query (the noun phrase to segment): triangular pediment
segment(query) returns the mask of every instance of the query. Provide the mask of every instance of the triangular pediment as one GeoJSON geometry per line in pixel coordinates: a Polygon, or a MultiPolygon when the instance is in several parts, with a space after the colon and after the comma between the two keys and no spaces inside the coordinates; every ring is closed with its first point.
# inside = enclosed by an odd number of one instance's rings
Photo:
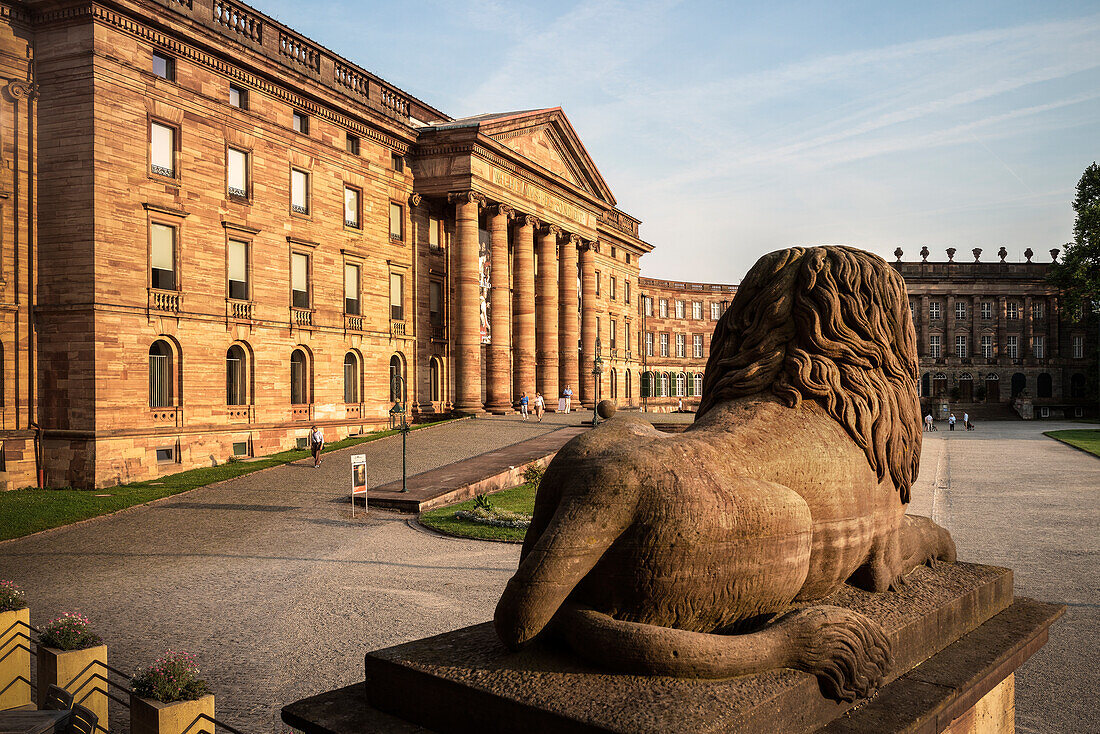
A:
{"type": "Polygon", "coordinates": [[[479,123],[479,132],[496,140],[517,154],[568,183],[613,206],[615,202],[613,195],[560,107],[494,116],[486,116],[479,123]]]}

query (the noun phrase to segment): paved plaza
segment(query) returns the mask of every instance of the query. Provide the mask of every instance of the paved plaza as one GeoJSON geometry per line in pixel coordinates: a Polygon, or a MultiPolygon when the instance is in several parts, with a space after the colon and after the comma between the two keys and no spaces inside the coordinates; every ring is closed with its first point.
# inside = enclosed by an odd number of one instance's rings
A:
{"type": "MultiPolygon", "coordinates": [[[[518,545],[448,539],[414,527],[406,515],[377,511],[351,519],[347,499],[350,453],[366,453],[372,487],[400,477],[400,437],[393,437],[327,455],[320,470],[305,461],[268,470],[93,521],[0,544],[0,578],[11,578],[28,590],[34,625],[70,610],[87,614],[108,643],[111,664],[131,671],[170,648],[195,652],[216,695],[218,717],[249,732],[282,731],[277,714],[283,703],[362,679],[363,652],[487,620],[518,559],[518,545]]],[[[1084,731],[1095,726],[1094,697],[1100,678],[1086,653],[1100,644],[1097,583],[1100,460],[1042,436],[1044,430],[1085,427],[1080,424],[1006,422],[981,424],[978,431],[927,433],[912,511],[931,515],[954,533],[961,559],[1014,568],[1017,594],[1069,605],[1066,616],[1053,627],[1050,643],[1021,670],[1017,683],[1018,732],[1084,731]]],[[[409,435],[409,473],[424,471],[576,424],[575,416],[550,416],[542,424],[510,418],[477,419],[418,431],[409,435]]],[[[654,416],[659,423],[678,417],[654,416]]]]}

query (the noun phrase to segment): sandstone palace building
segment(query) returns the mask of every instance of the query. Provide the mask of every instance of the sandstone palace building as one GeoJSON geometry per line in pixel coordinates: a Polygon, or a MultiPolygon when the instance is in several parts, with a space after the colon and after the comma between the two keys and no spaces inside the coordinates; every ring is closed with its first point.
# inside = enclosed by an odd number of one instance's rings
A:
{"type": "Polygon", "coordinates": [[[396,400],[415,415],[451,411],[508,412],[520,394],[541,391],[551,406],[567,384],[586,406],[596,395],[591,369],[600,337],[605,379],[618,375],[626,402],[639,402],[626,374],[639,362],[628,346],[636,338],[639,258],[652,248],[638,236],[639,220],[622,210],[565,115],[557,108],[454,119],[243,4],[214,0],[31,1],[2,4],[0,235],[3,249],[3,426],[5,485],[104,485],[292,446],[316,422],[331,440],[383,423],[396,400]]]}

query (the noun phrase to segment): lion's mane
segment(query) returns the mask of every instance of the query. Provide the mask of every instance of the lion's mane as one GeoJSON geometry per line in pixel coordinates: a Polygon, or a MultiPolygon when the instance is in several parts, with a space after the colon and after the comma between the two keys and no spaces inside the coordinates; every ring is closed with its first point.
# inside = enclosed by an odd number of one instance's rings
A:
{"type": "Polygon", "coordinates": [[[909,501],[911,484],[917,477],[922,436],[919,400],[915,382],[918,372],[914,330],[903,278],[880,257],[846,246],[783,249],[760,258],[739,287],[732,304],[716,326],[706,369],[698,417],[723,401],[770,391],[792,408],[804,400],[815,400],[840,424],[863,450],[881,482],[888,471],[905,504],[909,501]]]}

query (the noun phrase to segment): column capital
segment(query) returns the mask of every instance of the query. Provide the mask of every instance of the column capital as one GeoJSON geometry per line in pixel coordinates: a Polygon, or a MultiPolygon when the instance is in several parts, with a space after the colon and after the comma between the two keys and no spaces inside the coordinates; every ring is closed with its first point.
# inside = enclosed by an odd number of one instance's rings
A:
{"type": "Polygon", "coordinates": [[[545,224],[540,229],[540,233],[544,235],[552,234],[559,238],[564,234],[564,230],[559,225],[545,224]]]}
{"type": "Polygon", "coordinates": [[[530,227],[536,230],[540,228],[542,223],[536,216],[528,214],[524,215],[517,215],[517,222],[521,227],[525,226],[530,227]]]}
{"type": "Polygon", "coordinates": [[[569,234],[568,238],[571,245],[578,248],[582,245],[583,241],[579,235],[575,234],[569,234]]]}
{"type": "Polygon", "coordinates": [[[515,211],[511,206],[501,203],[489,205],[488,210],[489,216],[503,216],[509,219],[516,217],[515,211]]]}
{"type": "Polygon", "coordinates": [[[449,202],[457,204],[476,203],[481,207],[485,206],[486,202],[486,197],[478,192],[470,191],[465,191],[461,192],[450,192],[447,197],[449,202]]]}
{"type": "Polygon", "coordinates": [[[413,193],[408,200],[411,207],[419,207],[423,199],[422,195],[417,193],[413,193]]]}

